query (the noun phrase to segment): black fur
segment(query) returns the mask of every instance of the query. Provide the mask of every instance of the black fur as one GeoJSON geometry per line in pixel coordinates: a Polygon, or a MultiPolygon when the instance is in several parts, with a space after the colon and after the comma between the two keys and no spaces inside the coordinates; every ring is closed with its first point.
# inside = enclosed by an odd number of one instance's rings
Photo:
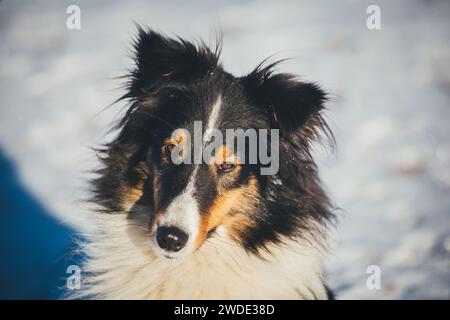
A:
{"type": "MultiPolygon", "coordinates": [[[[327,95],[317,84],[297,80],[293,75],[275,72],[276,63],[267,66],[261,65],[248,75],[237,78],[224,70],[219,62],[220,44],[213,51],[201,43],[196,45],[181,39],[170,39],[156,32],[139,28],[137,37],[134,43],[135,55],[135,67],[127,77],[127,92],[122,98],[131,104],[118,126],[118,136],[98,152],[103,165],[92,183],[94,195],[93,201],[102,205],[107,213],[120,213],[123,209],[121,195],[129,189],[143,184],[145,198],[140,203],[156,211],[180,191],[192,169],[189,164],[169,169],[160,162],[162,142],[173,129],[180,127],[191,128],[192,120],[203,120],[207,114],[207,109],[220,94],[223,100],[223,111],[220,128],[279,128],[281,133],[280,150],[280,169],[276,176],[262,176],[257,173],[260,165],[245,165],[239,177],[229,188],[245,184],[251,176],[258,178],[261,199],[257,211],[250,214],[256,226],[240,234],[236,239],[248,251],[255,254],[267,248],[267,244],[280,242],[284,238],[298,239],[307,235],[321,236],[316,233],[316,225],[323,226],[334,218],[330,201],[322,188],[310,150],[312,142],[320,140],[324,135],[333,138],[322,116],[327,95]],[[160,188],[162,194],[156,204],[151,196],[155,188],[152,184],[153,175],[158,171],[165,172],[160,188]]],[[[201,171],[198,185],[200,192],[196,195],[205,210],[216,195],[217,191],[206,171],[201,171]]]]}

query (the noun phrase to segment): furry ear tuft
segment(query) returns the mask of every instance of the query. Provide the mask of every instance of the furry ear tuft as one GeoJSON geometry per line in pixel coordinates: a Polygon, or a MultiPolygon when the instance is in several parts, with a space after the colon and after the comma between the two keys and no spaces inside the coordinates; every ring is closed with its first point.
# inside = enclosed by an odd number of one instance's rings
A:
{"type": "Polygon", "coordinates": [[[327,99],[326,94],[319,86],[313,83],[299,81],[294,75],[283,73],[276,74],[273,69],[277,62],[265,67],[258,66],[253,72],[243,78],[244,85],[253,100],[260,105],[267,108],[271,115],[275,127],[280,129],[282,135],[288,138],[294,133],[303,127],[309,122],[314,122],[314,117],[320,117],[320,112],[324,107],[324,103],[327,99]]]}
{"type": "Polygon", "coordinates": [[[214,52],[209,49],[203,42],[196,44],[187,41],[180,38],[169,38],[155,31],[137,26],[138,32],[136,37],[133,42],[133,46],[136,66],[129,76],[128,89],[129,93],[127,98],[137,98],[148,91],[156,88],[166,81],[187,80],[207,74],[219,66],[218,60],[220,55],[221,43],[217,44],[214,52]]]}

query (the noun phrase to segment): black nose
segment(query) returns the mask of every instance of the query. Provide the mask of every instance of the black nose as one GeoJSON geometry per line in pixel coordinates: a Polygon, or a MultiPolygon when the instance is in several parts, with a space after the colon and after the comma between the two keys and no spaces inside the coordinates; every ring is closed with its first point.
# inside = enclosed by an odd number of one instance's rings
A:
{"type": "Polygon", "coordinates": [[[167,251],[174,252],[178,251],[184,247],[188,239],[188,235],[184,232],[178,228],[174,227],[159,227],[157,230],[156,238],[159,246],[163,249],[167,251]]]}

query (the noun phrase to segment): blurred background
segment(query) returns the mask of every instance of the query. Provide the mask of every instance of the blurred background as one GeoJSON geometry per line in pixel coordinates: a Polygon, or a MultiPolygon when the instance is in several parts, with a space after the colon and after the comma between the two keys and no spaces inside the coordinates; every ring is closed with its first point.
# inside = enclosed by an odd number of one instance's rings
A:
{"type": "Polygon", "coordinates": [[[291,58],[278,68],[319,83],[331,94],[328,117],[337,141],[337,150],[332,153],[317,147],[317,156],[324,182],[339,210],[340,221],[333,233],[334,246],[326,262],[330,285],[340,299],[450,299],[450,2],[444,0],[380,1],[146,1],[23,1],[2,0],[0,4],[0,234],[0,298],[56,298],[58,285],[65,285],[67,255],[74,241],[74,230],[84,230],[83,217],[86,213],[78,201],[84,197],[89,170],[98,165],[90,148],[107,139],[106,133],[111,123],[123,109],[123,103],[103,110],[123,93],[120,80],[112,79],[123,74],[133,65],[129,58],[131,37],[135,34],[135,22],[166,33],[213,43],[217,30],[222,31],[224,39],[222,61],[225,68],[236,75],[246,74],[266,57],[291,58]],[[74,4],[81,9],[81,30],[71,30],[66,27],[67,7],[74,4]],[[381,30],[368,30],[366,9],[372,4],[378,5],[381,11],[381,30]],[[367,267],[377,265],[381,272],[381,288],[373,290],[367,288],[367,267]]]}

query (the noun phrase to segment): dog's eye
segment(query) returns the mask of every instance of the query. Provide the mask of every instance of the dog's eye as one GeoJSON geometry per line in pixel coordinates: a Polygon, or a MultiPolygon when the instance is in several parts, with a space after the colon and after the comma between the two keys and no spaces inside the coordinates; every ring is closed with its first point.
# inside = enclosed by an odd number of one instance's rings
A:
{"type": "Polygon", "coordinates": [[[219,166],[219,170],[222,172],[230,172],[235,169],[236,165],[231,163],[223,163],[219,166]]]}
{"type": "Polygon", "coordinates": [[[165,144],[164,151],[164,155],[167,159],[171,160],[172,152],[175,147],[175,144],[167,144],[166,146],[165,144]]]}

